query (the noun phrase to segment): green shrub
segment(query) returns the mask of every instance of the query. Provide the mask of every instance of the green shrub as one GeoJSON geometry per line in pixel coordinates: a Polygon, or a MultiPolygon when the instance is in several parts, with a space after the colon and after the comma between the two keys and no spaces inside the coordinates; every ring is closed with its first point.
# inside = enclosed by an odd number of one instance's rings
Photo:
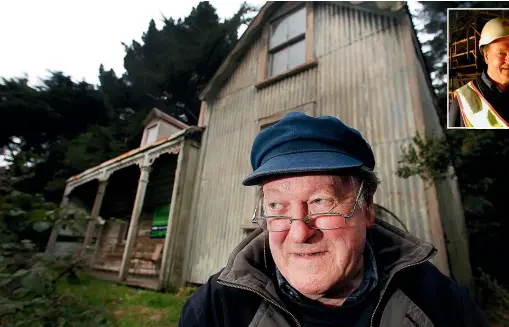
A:
{"type": "Polygon", "coordinates": [[[99,307],[92,306],[70,294],[61,295],[57,291],[56,283],[63,282],[73,284],[77,284],[81,282],[76,273],[80,268],[79,262],[72,262],[70,258],[52,256],[41,252],[41,246],[36,244],[31,240],[24,239],[28,229],[37,232],[38,228],[33,225],[42,222],[47,228],[56,225],[72,227],[79,219],[86,219],[85,213],[65,208],[59,208],[54,204],[45,202],[40,196],[35,196],[11,190],[8,194],[0,199],[0,325],[8,327],[27,326],[31,327],[74,326],[107,326],[111,324],[106,312],[99,307]]]}

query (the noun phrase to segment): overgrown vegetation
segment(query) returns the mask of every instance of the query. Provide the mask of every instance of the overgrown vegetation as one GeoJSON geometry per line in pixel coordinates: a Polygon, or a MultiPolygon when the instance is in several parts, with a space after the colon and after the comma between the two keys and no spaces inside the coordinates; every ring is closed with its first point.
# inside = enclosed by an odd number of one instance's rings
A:
{"type": "Polygon", "coordinates": [[[0,199],[0,285],[0,325],[8,327],[26,326],[33,327],[74,326],[92,327],[101,326],[174,326],[178,321],[182,305],[195,288],[182,288],[178,294],[159,293],[132,289],[125,286],[96,280],[82,272],[82,262],[73,259],[72,255],[65,256],[45,255],[44,250],[47,238],[33,237],[39,233],[45,234],[53,225],[74,230],[89,219],[83,211],[70,208],[59,208],[55,204],[46,202],[40,195],[31,195],[16,191],[12,184],[12,180],[3,175],[0,199]]]}
{"type": "Polygon", "coordinates": [[[55,204],[46,202],[40,195],[31,195],[15,190],[10,179],[3,174],[3,187],[0,199],[0,326],[39,326],[43,327],[56,326],[90,326],[107,325],[107,314],[101,310],[88,305],[71,294],[58,294],[56,285],[61,282],[75,284],[80,282],[76,274],[79,267],[79,262],[72,262],[70,257],[47,256],[43,251],[46,239],[37,236],[51,230],[51,226],[60,226],[69,228],[73,230],[75,225],[88,219],[83,212],[66,208],[58,208],[55,204]]]}

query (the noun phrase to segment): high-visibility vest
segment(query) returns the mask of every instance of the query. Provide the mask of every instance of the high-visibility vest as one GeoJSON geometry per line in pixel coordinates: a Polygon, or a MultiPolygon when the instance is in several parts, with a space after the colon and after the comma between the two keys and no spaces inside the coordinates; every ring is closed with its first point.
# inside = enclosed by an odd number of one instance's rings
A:
{"type": "Polygon", "coordinates": [[[470,82],[460,88],[454,92],[459,104],[462,119],[466,127],[477,128],[509,128],[509,124],[501,117],[487,100],[483,96],[479,90],[474,84],[472,80],[470,82]]]}

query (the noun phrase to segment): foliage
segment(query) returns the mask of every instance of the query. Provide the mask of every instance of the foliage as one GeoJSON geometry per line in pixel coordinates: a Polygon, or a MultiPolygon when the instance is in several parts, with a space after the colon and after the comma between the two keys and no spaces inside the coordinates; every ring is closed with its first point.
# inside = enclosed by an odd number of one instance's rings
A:
{"type": "Polygon", "coordinates": [[[87,305],[69,294],[61,295],[56,293],[56,284],[64,278],[70,283],[80,283],[75,273],[79,266],[79,262],[71,263],[70,258],[48,255],[43,252],[46,238],[38,238],[37,234],[54,226],[72,229],[87,217],[83,212],[74,209],[58,208],[52,203],[45,202],[40,195],[31,195],[14,190],[11,185],[7,183],[6,194],[0,198],[0,238],[3,242],[0,246],[0,325],[6,326],[90,326],[103,325],[107,323],[106,315],[102,311],[87,305]]]}
{"type": "Polygon", "coordinates": [[[399,167],[397,174],[399,177],[406,178],[417,175],[427,182],[435,180],[440,180],[449,177],[449,167],[451,160],[449,151],[447,151],[447,144],[442,139],[434,138],[429,138],[418,134],[412,138],[413,144],[403,146],[400,163],[408,163],[399,167]]]}

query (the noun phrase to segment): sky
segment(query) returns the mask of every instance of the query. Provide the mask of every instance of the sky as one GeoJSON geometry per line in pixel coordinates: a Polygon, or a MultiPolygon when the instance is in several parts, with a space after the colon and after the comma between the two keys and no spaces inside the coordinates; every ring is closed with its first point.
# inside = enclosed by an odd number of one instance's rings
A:
{"type": "MultiPolygon", "coordinates": [[[[26,73],[32,85],[39,84],[39,80],[49,75],[49,71],[60,71],[72,77],[76,82],[84,80],[92,84],[98,84],[99,65],[103,63],[106,69],[114,69],[118,77],[124,72],[123,61],[125,52],[122,43],[130,44],[133,39],[140,41],[142,34],[147,30],[150,20],[154,19],[158,28],[162,27],[162,17],[178,19],[187,16],[200,1],[162,0],[128,1],[108,0],[66,1],[62,0],[18,0],[14,1],[3,1],[0,5],[0,78],[23,77],[26,73]]],[[[242,1],[211,1],[221,19],[229,18],[239,9],[242,1]]],[[[251,5],[261,6],[266,1],[250,0],[251,5]]],[[[416,6],[414,1],[409,2],[411,10],[416,6]]],[[[243,33],[245,27],[238,31],[243,33]]]]}
{"type": "MultiPolygon", "coordinates": [[[[140,41],[142,34],[147,30],[150,20],[154,19],[158,28],[162,28],[162,17],[178,19],[187,16],[200,1],[164,0],[126,1],[108,0],[66,1],[62,0],[18,0],[0,2],[0,78],[23,77],[26,73],[32,85],[38,84],[40,77],[49,76],[48,71],[60,71],[73,77],[75,81],[85,80],[89,83],[98,84],[99,65],[103,63],[106,69],[114,69],[119,77],[124,71],[123,62],[125,52],[122,43],[130,44],[133,39],[140,41]]],[[[211,1],[221,19],[229,18],[240,8],[242,1],[211,1]]],[[[260,7],[265,1],[254,0],[248,2],[260,7]]]]}

